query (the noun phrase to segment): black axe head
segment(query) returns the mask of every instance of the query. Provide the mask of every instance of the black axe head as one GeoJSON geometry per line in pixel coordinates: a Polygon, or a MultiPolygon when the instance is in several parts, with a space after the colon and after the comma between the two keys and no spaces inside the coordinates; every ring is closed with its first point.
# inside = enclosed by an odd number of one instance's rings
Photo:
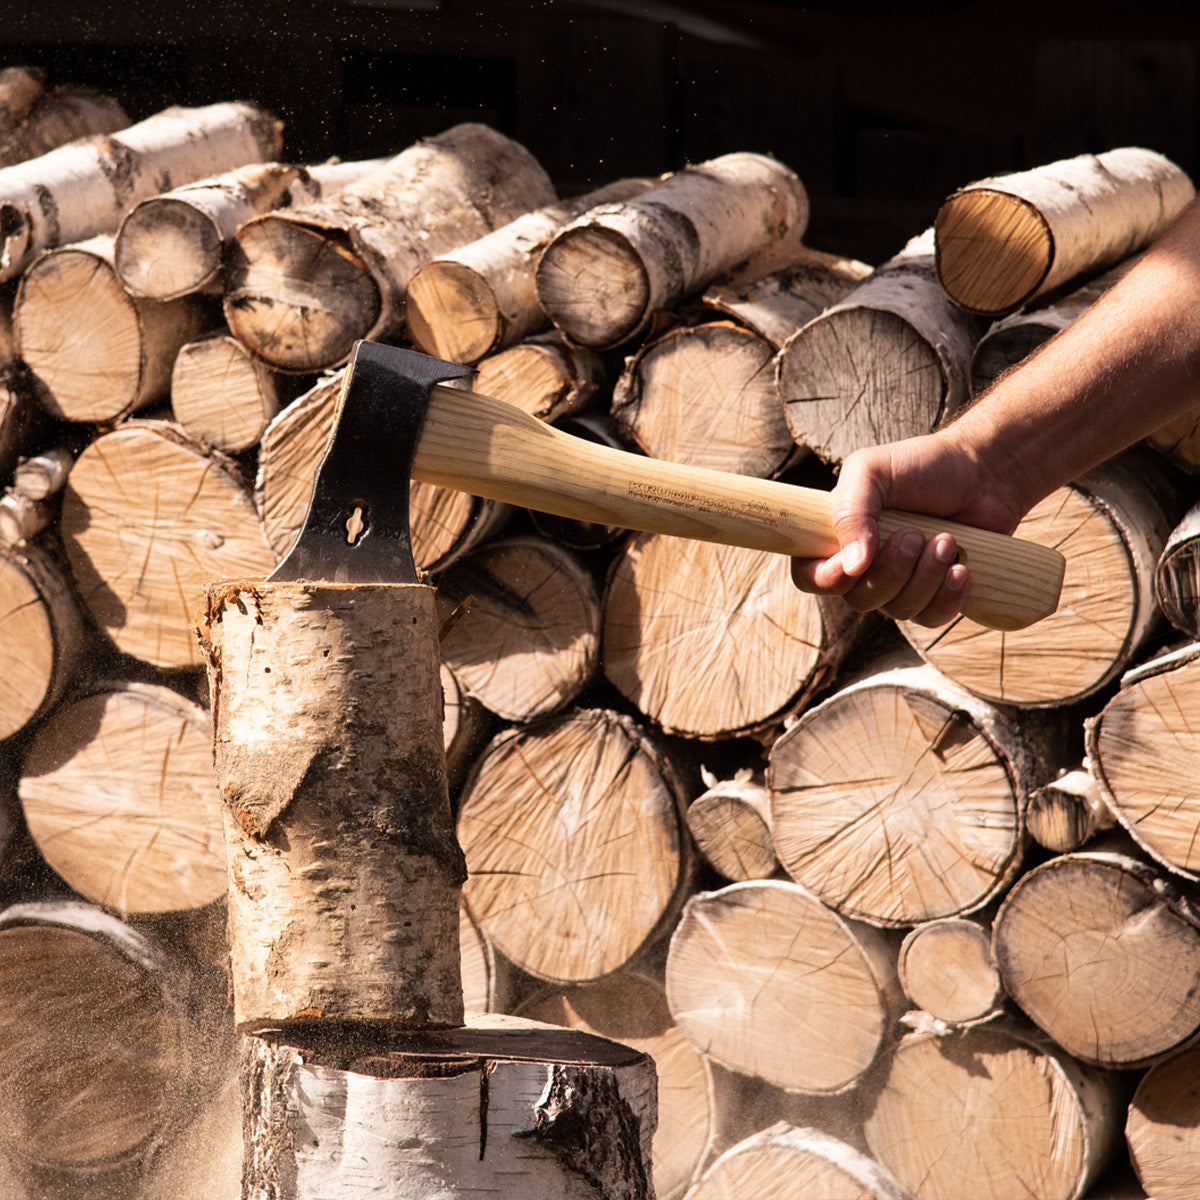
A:
{"type": "Polygon", "coordinates": [[[409,480],[433,385],[474,374],[471,368],[400,348],[359,340],[355,345],[336,403],[332,432],[318,470],[307,514],[297,540],[267,579],[274,581],[318,581],[348,584],[417,583],[409,525],[409,480]]]}

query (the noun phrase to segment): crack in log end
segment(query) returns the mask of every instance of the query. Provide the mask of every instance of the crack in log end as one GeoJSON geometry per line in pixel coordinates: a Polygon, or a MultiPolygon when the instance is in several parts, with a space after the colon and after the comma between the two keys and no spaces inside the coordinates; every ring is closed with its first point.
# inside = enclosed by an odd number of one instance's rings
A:
{"type": "Polygon", "coordinates": [[[653,1193],[642,1152],[638,1118],[620,1093],[614,1076],[557,1064],[552,1068],[550,1081],[536,1108],[534,1128],[517,1136],[536,1138],[552,1152],[565,1167],[590,1183],[605,1200],[651,1200],[653,1193]]]}

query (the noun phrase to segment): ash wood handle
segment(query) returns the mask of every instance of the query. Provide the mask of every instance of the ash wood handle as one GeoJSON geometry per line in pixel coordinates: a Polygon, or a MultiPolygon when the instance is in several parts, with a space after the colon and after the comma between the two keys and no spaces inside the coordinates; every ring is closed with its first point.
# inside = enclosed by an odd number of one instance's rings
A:
{"type": "MultiPolygon", "coordinates": [[[[659,460],[595,444],[561,432],[511,404],[458,388],[436,385],[412,468],[416,479],[540,511],[627,528],[765,550],[797,557],[825,557],[839,548],[832,527],[830,494],[819,490],[659,460]]],[[[890,511],[880,517],[882,536],[911,525],[930,535],[942,530],[953,534],[972,573],[972,589],[962,612],[977,623],[1000,630],[1021,629],[1052,613],[1057,608],[1065,564],[1061,553],[1039,544],[922,515],[890,511]]]]}

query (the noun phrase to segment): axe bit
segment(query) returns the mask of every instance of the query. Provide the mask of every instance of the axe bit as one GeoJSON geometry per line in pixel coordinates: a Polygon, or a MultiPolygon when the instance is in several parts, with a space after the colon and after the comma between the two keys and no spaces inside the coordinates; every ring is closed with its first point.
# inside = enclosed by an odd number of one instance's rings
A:
{"type": "MultiPolygon", "coordinates": [[[[402,547],[412,570],[407,517],[408,477],[543,512],[625,528],[759,549],[796,557],[825,557],[838,549],[827,491],[660,460],[574,438],[507,402],[446,384],[471,373],[469,368],[382,343],[358,341],[346,371],[333,432],[304,533],[272,578],[299,578],[312,569],[334,569],[350,581],[395,580],[397,567],[389,561],[402,547]],[[356,507],[366,515],[367,531],[355,538],[346,525],[356,507]],[[331,484],[324,479],[330,460],[339,465],[331,484]],[[370,550],[372,539],[381,539],[388,551],[370,550]],[[361,565],[347,565],[366,548],[361,565]]],[[[972,574],[972,587],[962,613],[978,623],[1003,631],[1024,628],[1056,611],[1066,562],[1052,547],[920,514],[885,510],[879,521],[882,537],[910,525],[930,536],[940,531],[952,533],[972,574]]]]}

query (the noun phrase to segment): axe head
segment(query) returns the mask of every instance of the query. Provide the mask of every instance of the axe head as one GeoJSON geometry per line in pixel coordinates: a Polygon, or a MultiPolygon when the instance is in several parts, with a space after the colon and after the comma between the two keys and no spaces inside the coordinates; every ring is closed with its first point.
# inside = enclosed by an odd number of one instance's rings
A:
{"type": "Polygon", "coordinates": [[[433,385],[474,374],[471,368],[400,348],[359,340],[355,345],[336,403],[332,430],[317,475],[307,514],[296,541],[268,578],[272,581],[320,581],[346,584],[417,583],[409,524],[409,480],[433,385]]]}

